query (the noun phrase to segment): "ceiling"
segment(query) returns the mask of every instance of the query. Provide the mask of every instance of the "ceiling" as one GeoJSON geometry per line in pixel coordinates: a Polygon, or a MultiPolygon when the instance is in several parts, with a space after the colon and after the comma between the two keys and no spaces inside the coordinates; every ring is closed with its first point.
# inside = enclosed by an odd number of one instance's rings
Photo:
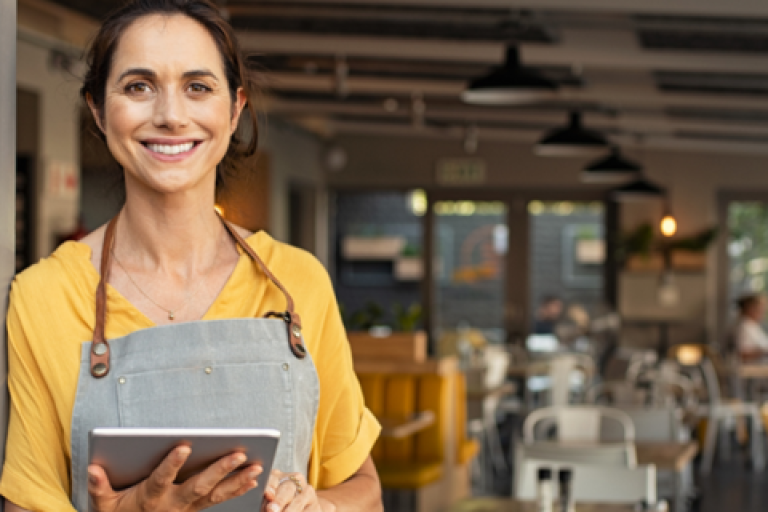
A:
{"type": "MultiPolygon", "coordinates": [[[[346,0],[338,3],[319,0],[231,0],[218,2],[240,35],[252,66],[262,74],[269,114],[285,117],[326,136],[349,133],[414,135],[459,138],[471,132],[483,139],[535,142],[543,131],[565,123],[568,110],[583,110],[586,124],[624,145],[642,144],[674,149],[768,152],[768,3],[764,0],[430,0],[346,0]],[[464,105],[458,97],[468,81],[501,64],[507,44],[519,45],[523,63],[561,84],[560,94],[549,101],[527,105],[486,107],[464,105]]],[[[97,20],[118,2],[99,0],[55,0],[58,4],[97,20]]]]}

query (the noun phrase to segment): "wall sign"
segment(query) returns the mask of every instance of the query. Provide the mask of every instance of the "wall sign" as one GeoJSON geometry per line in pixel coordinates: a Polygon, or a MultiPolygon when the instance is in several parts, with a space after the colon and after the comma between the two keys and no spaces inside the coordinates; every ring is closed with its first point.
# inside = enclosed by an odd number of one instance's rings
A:
{"type": "Polygon", "coordinates": [[[438,160],[436,167],[436,180],[437,184],[447,186],[464,186],[481,185],[486,183],[486,164],[484,160],[477,158],[447,158],[438,160]]]}

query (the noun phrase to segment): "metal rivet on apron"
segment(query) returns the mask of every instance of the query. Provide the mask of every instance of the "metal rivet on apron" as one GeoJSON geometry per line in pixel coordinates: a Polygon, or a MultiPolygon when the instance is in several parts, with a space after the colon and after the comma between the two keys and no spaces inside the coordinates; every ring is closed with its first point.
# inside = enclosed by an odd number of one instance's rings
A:
{"type": "Polygon", "coordinates": [[[287,371],[289,369],[289,365],[288,363],[284,363],[282,366],[283,370],[287,371]]]}
{"type": "Polygon", "coordinates": [[[301,328],[297,325],[294,324],[292,328],[292,332],[294,336],[298,338],[301,337],[301,328]]]}
{"type": "Polygon", "coordinates": [[[120,377],[118,380],[119,383],[121,384],[125,384],[126,380],[126,378],[124,377],[120,377]]]}
{"type": "Polygon", "coordinates": [[[93,353],[98,356],[101,356],[107,353],[107,347],[105,343],[96,343],[92,348],[93,353]]]}
{"type": "Polygon", "coordinates": [[[102,363],[97,363],[97,364],[93,366],[92,371],[94,375],[98,376],[102,376],[106,374],[108,370],[106,364],[102,363]]]}
{"type": "Polygon", "coordinates": [[[204,370],[206,374],[211,374],[212,372],[212,368],[210,367],[206,367],[205,370],[204,370]]]}

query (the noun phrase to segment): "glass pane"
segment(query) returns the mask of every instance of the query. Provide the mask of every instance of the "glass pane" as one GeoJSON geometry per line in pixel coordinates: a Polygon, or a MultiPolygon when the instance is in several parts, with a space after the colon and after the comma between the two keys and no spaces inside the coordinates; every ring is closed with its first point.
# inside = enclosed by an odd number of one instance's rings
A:
{"type": "Polygon", "coordinates": [[[739,296],[749,293],[765,292],[768,275],[768,231],[766,227],[768,223],[768,204],[756,201],[730,202],[728,209],[728,216],[729,238],[727,247],[729,256],[729,304],[733,304],[739,296]]]}
{"type": "Polygon", "coordinates": [[[445,354],[456,353],[456,339],[468,337],[457,335],[461,330],[466,334],[470,330],[493,344],[505,342],[504,311],[506,262],[508,243],[507,208],[503,202],[454,201],[442,201],[435,203],[435,319],[435,335],[439,342],[438,352],[445,354]]]}
{"type": "Polygon", "coordinates": [[[531,284],[529,301],[531,314],[531,332],[538,334],[561,334],[554,332],[557,326],[586,323],[601,311],[603,302],[603,268],[605,256],[604,224],[603,220],[604,210],[601,202],[553,202],[531,201],[528,206],[531,230],[530,239],[531,284]]]}

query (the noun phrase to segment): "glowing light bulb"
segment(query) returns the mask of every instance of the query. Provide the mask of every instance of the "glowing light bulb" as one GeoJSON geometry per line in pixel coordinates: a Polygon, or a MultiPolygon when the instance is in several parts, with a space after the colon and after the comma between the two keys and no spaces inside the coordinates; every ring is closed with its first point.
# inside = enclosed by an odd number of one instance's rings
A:
{"type": "Polygon", "coordinates": [[[677,229],[677,223],[675,219],[672,215],[667,214],[661,221],[660,228],[663,235],[667,237],[671,237],[676,233],[677,229]]]}

